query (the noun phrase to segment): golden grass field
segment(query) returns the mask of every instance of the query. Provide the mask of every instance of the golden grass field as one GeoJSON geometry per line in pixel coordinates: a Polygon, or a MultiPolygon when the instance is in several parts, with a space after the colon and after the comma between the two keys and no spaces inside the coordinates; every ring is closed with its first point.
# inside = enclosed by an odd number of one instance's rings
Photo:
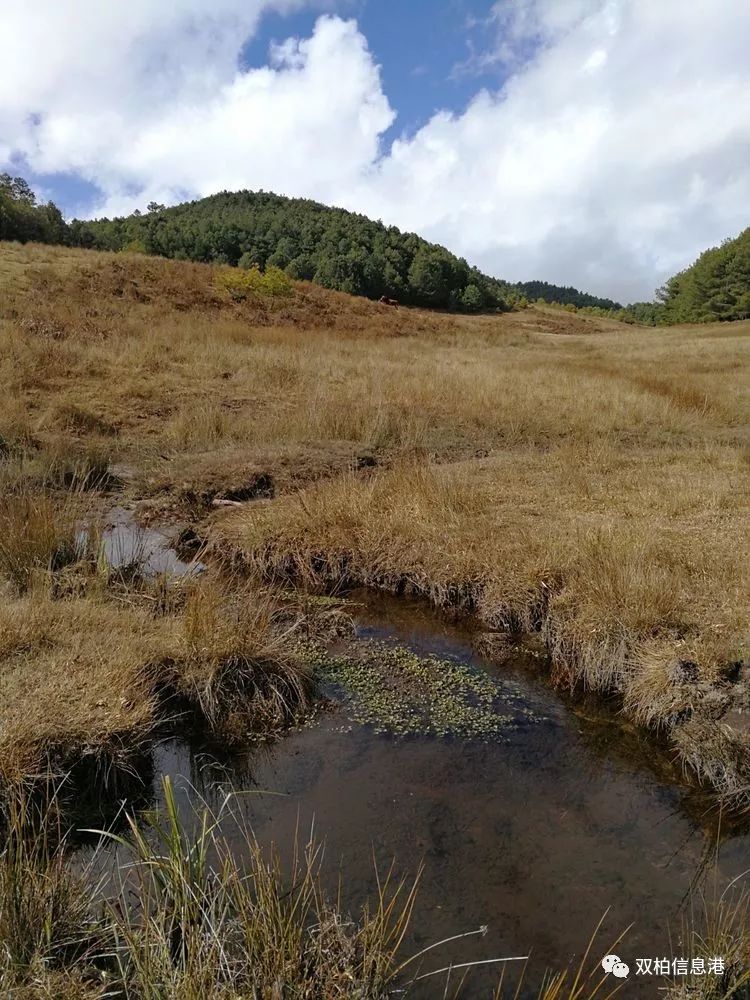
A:
{"type": "MultiPolygon", "coordinates": [[[[0,565],[7,593],[0,615],[0,770],[70,741],[78,749],[145,733],[156,717],[156,691],[188,660],[213,676],[222,653],[187,653],[185,600],[157,617],[152,593],[123,596],[122,582],[105,584],[91,554],[78,582],[63,587],[48,562],[85,511],[102,510],[101,477],[114,470],[145,520],[189,522],[257,582],[362,583],[425,595],[437,605],[464,608],[494,631],[539,631],[549,650],[554,681],[613,693],[636,722],[665,728],[686,765],[722,793],[743,797],[750,778],[750,678],[748,674],[750,323],[647,329],[546,308],[475,318],[388,307],[302,284],[282,298],[233,301],[210,266],[38,246],[0,246],[0,442],[3,450],[0,565]],[[218,497],[241,505],[216,511],[218,497]]],[[[261,633],[277,649],[279,629],[267,614],[261,633]]]]}
{"type": "MultiPolygon", "coordinates": [[[[8,829],[0,859],[0,990],[27,1000],[91,1000],[113,995],[170,998],[276,996],[279,981],[300,997],[361,997],[385,998],[407,964],[396,958],[414,894],[387,886],[373,910],[346,924],[318,887],[315,858],[302,859],[295,890],[282,893],[283,875],[249,839],[250,880],[225,850],[210,816],[193,842],[172,811],[158,836],[134,818],[128,839],[134,877],[101,915],[101,887],[71,871],[48,814],[34,817],[24,787],[83,762],[127,763],[170,715],[187,711],[225,743],[277,732],[301,717],[315,696],[300,640],[335,635],[346,616],[306,592],[357,583],[425,597],[439,607],[477,618],[498,658],[524,632],[544,642],[551,683],[600,691],[634,723],[663,730],[689,774],[741,809],[750,801],[750,647],[747,612],[750,587],[750,323],[643,329],[549,308],[473,318],[395,309],[300,283],[280,297],[232,297],[221,269],[138,256],[0,243],[0,823],[8,829]],[[102,557],[102,525],[115,505],[132,507],[143,524],[178,524],[203,541],[208,572],[181,582],[144,576],[137,558],[118,567],[102,557]],[[217,874],[206,862],[212,852],[222,860],[217,874]]],[[[722,912],[700,940],[731,958],[736,991],[748,983],[747,898],[722,912]]],[[[600,996],[578,973],[554,975],[539,995],[546,1000],[600,996]]]]}

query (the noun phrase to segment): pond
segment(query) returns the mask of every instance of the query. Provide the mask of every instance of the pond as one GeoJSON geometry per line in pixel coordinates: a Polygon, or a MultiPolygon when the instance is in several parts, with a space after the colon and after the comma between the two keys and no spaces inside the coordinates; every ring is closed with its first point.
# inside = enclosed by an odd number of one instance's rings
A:
{"type": "MultiPolygon", "coordinates": [[[[217,808],[227,787],[252,792],[237,799],[239,808],[263,844],[276,844],[284,857],[296,839],[304,843],[311,832],[324,843],[323,876],[333,893],[341,880],[343,903],[354,910],[376,891],[375,865],[382,875],[394,859],[398,874],[411,877],[424,864],[406,955],[436,941],[487,926],[485,936],[470,936],[434,951],[424,963],[425,971],[449,964],[531,954],[526,982],[530,990],[549,968],[560,969],[579,958],[600,918],[609,911],[592,953],[601,958],[621,933],[631,927],[617,951],[635,968],[635,957],[682,957],[680,929],[691,890],[703,888],[708,895],[750,866],[750,835],[723,823],[710,799],[684,782],[659,742],[625,724],[614,707],[570,699],[552,692],[538,657],[520,650],[500,667],[478,655],[471,628],[445,621],[422,603],[355,593],[358,640],[382,650],[392,646],[458,663],[494,680],[513,724],[487,739],[425,735],[394,736],[370,724],[359,724],[347,702],[320,713],[310,724],[271,745],[227,757],[187,739],[168,739],[154,751],[153,796],[158,799],[161,775],[173,776],[186,817],[192,815],[196,789],[217,808]]],[[[486,966],[473,971],[462,997],[490,997],[498,972],[486,966]]],[[[623,996],[654,996],[664,980],[630,976],[623,996]]],[[[426,985],[424,996],[443,996],[444,978],[426,985]]]]}

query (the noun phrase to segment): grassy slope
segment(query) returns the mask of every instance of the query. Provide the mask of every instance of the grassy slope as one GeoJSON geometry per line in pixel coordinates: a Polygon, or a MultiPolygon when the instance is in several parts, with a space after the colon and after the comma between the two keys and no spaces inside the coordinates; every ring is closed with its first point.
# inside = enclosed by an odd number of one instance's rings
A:
{"type": "MultiPolygon", "coordinates": [[[[644,331],[589,317],[535,309],[509,315],[468,318],[392,309],[300,284],[289,299],[236,303],[220,291],[209,266],[41,247],[0,246],[0,426],[14,482],[47,483],[49,469],[112,459],[132,474],[130,492],[152,516],[211,517],[214,537],[265,574],[357,579],[396,589],[407,586],[442,604],[465,603],[492,626],[542,629],[559,679],[621,693],[626,710],[645,723],[666,725],[682,755],[721,790],[737,792],[750,773],[748,740],[733,709],[742,706],[748,670],[730,667],[748,655],[748,323],[644,331]],[[211,516],[213,497],[250,495],[255,490],[277,497],[211,516]]],[[[28,720],[44,716],[37,690],[21,683],[0,700],[28,720]]],[[[36,653],[16,653],[16,674],[35,669],[36,653]]],[[[16,597],[16,616],[29,615],[29,597],[16,597]]]]}

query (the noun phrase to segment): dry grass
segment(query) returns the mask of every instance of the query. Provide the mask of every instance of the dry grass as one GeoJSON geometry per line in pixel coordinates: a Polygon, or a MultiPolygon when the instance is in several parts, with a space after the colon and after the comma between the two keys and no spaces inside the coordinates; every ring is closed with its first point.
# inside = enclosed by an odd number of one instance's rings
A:
{"type": "Polygon", "coordinates": [[[50,497],[40,493],[22,491],[14,493],[8,490],[0,496],[0,574],[20,590],[29,590],[36,576],[49,574],[77,558],[79,546],[77,539],[75,509],[72,503],[64,505],[56,504],[50,497]]]}
{"type": "Polygon", "coordinates": [[[0,987],[5,996],[67,1000],[119,997],[135,1000],[196,1000],[286,996],[304,1000],[342,1000],[356,995],[364,1000],[385,1000],[399,971],[397,955],[411,915],[415,890],[386,877],[376,903],[353,920],[323,894],[319,877],[321,850],[312,843],[295,853],[290,869],[283,867],[278,857],[265,855],[250,832],[240,824],[236,832],[244,841],[243,861],[224,836],[232,824],[225,807],[219,814],[197,811],[193,822],[180,814],[169,779],[164,782],[165,811],[142,822],[128,816],[129,836],[106,835],[119,846],[119,863],[110,879],[94,876],[95,863],[74,874],[50,812],[37,815],[22,798],[11,814],[8,835],[0,857],[0,987]]]}
{"type": "Polygon", "coordinates": [[[664,993],[669,1000],[746,1000],[750,995],[750,898],[744,879],[734,881],[720,891],[715,885],[711,895],[697,894],[691,897],[689,910],[683,921],[682,939],[688,946],[688,960],[702,959],[706,967],[715,956],[723,957],[725,969],[722,975],[694,977],[689,984],[682,979],[673,979],[664,993]]]}
{"type": "Polygon", "coordinates": [[[592,446],[603,440],[629,447],[679,445],[687,441],[738,442],[746,392],[738,365],[745,364],[748,324],[736,324],[730,338],[708,338],[705,331],[639,331],[588,318],[554,316],[541,311],[471,319],[384,308],[302,284],[291,301],[238,304],[221,298],[208,267],[142,258],[92,254],[66,275],[34,266],[34,247],[0,249],[0,255],[25,255],[36,284],[33,297],[15,287],[6,300],[2,330],[2,375],[8,406],[0,432],[10,443],[24,436],[43,446],[61,436],[106,444],[122,458],[135,458],[163,483],[171,466],[211,451],[240,446],[249,458],[255,452],[271,464],[278,449],[313,449],[323,461],[325,449],[348,445],[374,450],[384,459],[400,451],[422,449],[439,458],[471,457],[481,450],[547,449],[565,443],[592,446]],[[645,369],[659,369],[659,390],[643,385],[645,369]],[[568,331],[568,323],[576,335],[561,337],[549,330],[568,331]]]}
{"type": "Polygon", "coordinates": [[[166,589],[160,581],[121,586],[117,575],[89,576],[92,567],[78,565],[75,593],[61,597],[47,587],[3,601],[0,614],[0,784],[15,785],[35,778],[51,766],[58,771],[84,758],[98,764],[103,774],[113,765],[126,766],[164,723],[190,713],[201,725],[228,743],[278,731],[292,723],[309,706],[311,687],[309,672],[290,649],[289,638],[299,630],[309,632],[312,623],[294,608],[281,608],[262,592],[242,587],[230,593],[209,578],[166,589]]]}
{"type": "Polygon", "coordinates": [[[54,799],[46,806],[37,805],[27,796],[18,792],[3,803],[3,846],[0,852],[0,982],[5,996],[15,996],[14,988],[30,987],[27,994],[33,995],[32,981],[40,980],[60,989],[59,995],[71,998],[77,994],[62,987],[65,979],[72,987],[75,977],[68,977],[62,970],[85,961],[94,945],[103,946],[103,937],[94,915],[100,887],[94,880],[88,884],[70,866],[66,850],[66,834],[58,824],[54,799]]]}
{"type": "MultiPolygon", "coordinates": [[[[129,496],[141,501],[144,514],[203,520],[216,497],[246,502],[242,509],[215,517],[214,537],[262,573],[337,583],[347,579],[422,593],[439,605],[462,605],[493,626],[540,631],[548,645],[557,681],[617,692],[635,721],[667,728],[686,765],[731,795],[750,782],[748,735],[718,721],[725,711],[748,707],[748,594],[750,323],[650,330],[544,309],[472,318],[390,309],[301,283],[288,298],[235,301],[221,288],[211,267],[142,257],[3,244],[0,248],[0,385],[4,399],[0,431],[5,462],[31,491],[69,490],[72,482],[91,484],[109,461],[127,470],[129,496]]],[[[64,702],[62,664],[112,662],[113,678],[155,659],[137,646],[156,628],[144,611],[88,596],[50,614],[80,616],[70,628],[122,635],[121,653],[104,652],[92,638],[80,639],[83,656],[54,656],[46,646],[12,662],[17,684],[38,664],[57,678],[54,697],[64,702]],[[140,637],[131,644],[123,636],[132,628],[140,637]]],[[[226,716],[212,689],[218,659],[209,651],[205,676],[191,686],[199,702],[226,716]]],[[[15,604],[6,612],[20,620],[31,612],[15,604]]],[[[192,654],[173,652],[169,656],[189,666],[192,654]]]]}
{"type": "Polygon", "coordinates": [[[226,740],[248,741],[255,732],[277,732],[290,725],[310,705],[312,684],[310,670],[290,654],[302,629],[309,632],[309,624],[301,614],[291,611],[269,594],[264,595],[241,586],[228,598],[225,588],[205,581],[189,590],[182,615],[182,634],[174,663],[172,683],[177,694],[198,707],[202,718],[226,740]]]}
{"type": "Polygon", "coordinates": [[[740,790],[747,782],[738,777],[750,764],[742,734],[732,740],[734,767],[720,767],[709,774],[705,739],[684,741],[698,724],[719,732],[715,722],[745,689],[730,682],[748,653],[747,603],[750,577],[746,538],[737,534],[749,516],[747,494],[736,487],[746,473],[733,449],[661,449],[660,464],[644,466],[643,456],[603,447],[590,456],[582,452],[572,474],[569,449],[527,456],[505,454],[477,461],[437,466],[425,462],[403,464],[366,481],[351,474],[264,505],[235,511],[222,518],[215,531],[220,543],[243,555],[245,565],[263,575],[317,583],[357,583],[425,596],[438,606],[456,606],[476,614],[490,627],[542,633],[557,681],[621,695],[625,711],[639,723],[667,727],[684,759],[722,791],[740,790]]]}

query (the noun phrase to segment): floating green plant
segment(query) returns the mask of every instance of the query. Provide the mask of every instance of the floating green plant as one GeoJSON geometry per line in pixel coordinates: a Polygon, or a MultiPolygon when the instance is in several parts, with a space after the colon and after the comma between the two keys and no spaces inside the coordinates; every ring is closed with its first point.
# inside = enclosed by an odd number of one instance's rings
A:
{"type": "Polygon", "coordinates": [[[509,703],[509,694],[498,681],[465,664],[431,655],[421,657],[408,649],[377,643],[361,644],[341,656],[317,655],[315,665],[320,684],[334,688],[343,696],[353,718],[358,723],[373,726],[376,731],[398,736],[421,735],[496,740],[516,725],[520,717],[533,718],[525,707],[509,703]]]}

